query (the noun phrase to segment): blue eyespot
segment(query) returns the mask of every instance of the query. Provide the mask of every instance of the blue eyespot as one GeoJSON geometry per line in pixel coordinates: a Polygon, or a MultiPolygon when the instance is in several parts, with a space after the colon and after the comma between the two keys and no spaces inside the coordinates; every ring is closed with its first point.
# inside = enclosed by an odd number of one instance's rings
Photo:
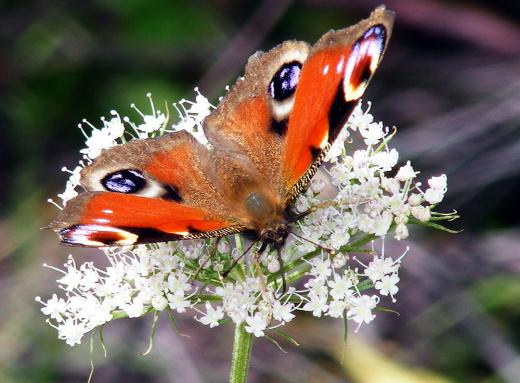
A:
{"type": "Polygon", "coordinates": [[[380,48],[380,54],[384,47],[386,39],[386,29],[383,24],[378,24],[373,26],[366,31],[361,38],[359,38],[356,44],[359,44],[366,40],[372,40],[372,41],[376,40],[380,48]]]}
{"type": "Polygon", "coordinates": [[[292,61],[281,66],[281,67],[274,75],[268,87],[269,93],[274,100],[278,101],[282,101],[292,96],[294,93],[299,80],[302,64],[297,61],[292,61]]]}
{"type": "Polygon", "coordinates": [[[133,169],[125,169],[118,171],[114,172],[107,175],[101,180],[101,184],[109,191],[128,194],[129,193],[135,193],[143,189],[146,185],[146,181],[143,175],[140,171],[133,169]]]}

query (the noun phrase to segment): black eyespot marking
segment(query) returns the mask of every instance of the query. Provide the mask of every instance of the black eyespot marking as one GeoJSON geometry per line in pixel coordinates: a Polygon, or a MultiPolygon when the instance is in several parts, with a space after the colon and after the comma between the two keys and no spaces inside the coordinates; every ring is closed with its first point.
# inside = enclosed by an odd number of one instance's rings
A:
{"type": "Polygon", "coordinates": [[[366,84],[370,78],[372,74],[371,65],[372,58],[370,56],[366,56],[357,62],[355,67],[351,74],[350,79],[350,84],[356,89],[362,86],[366,86],[366,84]]]}
{"type": "Polygon", "coordinates": [[[345,94],[343,85],[343,81],[341,81],[337,91],[333,102],[328,114],[329,124],[329,142],[333,142],[358,103],[359,99],[349,101],[345,101],[345,94]]]}
{"type": "Polygon", "coordinates": [[[370,78],[372,73],[370,67],[370,62],[366,62],[362,69],[360,74],[359,77],[360,83],[365,82],[367,82],[370,78]]]}
{"type": "Polygon", "coordinates": [[[181,202],[182,198],[178,190],[175,186],[171,185],[170,185],[165,186],[165,187],[167,191],[161,198],[176,202],[181,202]]]}
{"type": "Polygon", "coordinates": [[[146,181],[143,175],[140,171],[133,169],[124,169],[109,174],[104,177],[101,182],[105,189],[109,191],[128,194],[129,193],[135,193],[143,189],[146,185],[146,181]]]}
{"type": "Polygon", "coordinates": [[[271,119],[270,131],[282,137],[286,134],[288,127],[288,119],[284,119],[280,121],[278,121],[274,118],[271,119]]]}
{"type": "Polygon", "coordinates": [[[195,228],[190,225],[187,228],[188,232],[191,234],[199,234],[204,232],[195,228]]]}
{"type": "Polygon", "coordinates": [[[282,67],[276,72],[268,86],[268,91],[272,98],[277,101],[282,101],[290,97],[294,94],[300,76],[302,65],[299,61],[293,61],[282,65],[282,67]]]}
{"type": "Polygon", "coordinates": [[[137,243],[161,242],[166,241],[178,240],[183,238],[183,236],[175,234],[163,232],[161,230],[149,227],[138,228],[136,227],[120,227],[123,229],[138,236],[137,243]]]}
{"type": "Polygon", "coordinates": [[[317,159],[320,155],[322,153],[322,149],[311,146],[310,149],[313,160],[313,162],[317,160],[317,159]]]}

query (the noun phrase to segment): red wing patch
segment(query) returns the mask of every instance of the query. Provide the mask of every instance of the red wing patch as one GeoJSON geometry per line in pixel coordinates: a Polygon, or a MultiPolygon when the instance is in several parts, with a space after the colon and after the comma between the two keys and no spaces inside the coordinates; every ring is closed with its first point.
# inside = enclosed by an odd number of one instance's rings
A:
{"type": "Polygon", "coordinates": [[[301,77],[296,90],[294,107],[290,116],[287,135],[287,139],[283,162],[284,168],[284,177],[290,189],[300,179],[312,163],[316,154],[328,144],[329,126],[328,116],[335,97],[343,77],[345,58],[348,52],[337,48],[319,52],[309,57],[303,67],[301,77]]]}

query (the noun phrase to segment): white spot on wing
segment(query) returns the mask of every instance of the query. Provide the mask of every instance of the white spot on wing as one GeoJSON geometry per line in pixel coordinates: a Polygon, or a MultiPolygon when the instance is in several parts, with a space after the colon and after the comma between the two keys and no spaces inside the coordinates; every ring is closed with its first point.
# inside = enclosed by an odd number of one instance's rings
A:
{"type": "Polygon", "coordinates": [[[329,70],[329,64],[327,64],[323,69],[323,75],[327,75],[327,74],[329,70]]]}
{"type": "Polygon", "coordinates": [[[278,67],[275,71],[285,63],[287,63],[293,61],[297,61],[303,63],[304,63],[307,58],[308,54],[308,50],[300,50],[294,49],[286,52],[285,53],[285,54],[280,57],[280,61],[278,67]]]}
{"type": "Polygon", "coordinates": [[[346,57],[342,56],[340,61],[338,63],[336,69],[336,71],[339,75],[342,72],[345,60],[345,58],[346,57]]]}
{"type": "Polygon", "coordinates": [[[153,198],[157,198],[165,194],[166,190],[163,186],[158,183],[154,181],[147,180],[147,184],[146,185],[140,192],[136,193],[137,194],[144,197],[153,198]]]}
{"type": "Polygon", "coordinates": [[[287,118],[292,110],[294,102],[294,96],[291,97],[281,102],[272,102],[273,115],[277,121],[281,121],[287,118]]]}

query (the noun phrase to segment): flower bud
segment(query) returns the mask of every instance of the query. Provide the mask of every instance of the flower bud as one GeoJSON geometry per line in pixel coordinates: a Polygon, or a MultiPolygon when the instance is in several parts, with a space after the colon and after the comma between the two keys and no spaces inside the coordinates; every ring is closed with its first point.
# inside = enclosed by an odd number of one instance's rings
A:
{"type": "Polygon", "coordinates": [[[280,265],[277,259],[271,259],[267,266],[269,272],[271,273],[275,273],[279,271],[280,269],[280,265]]]}

